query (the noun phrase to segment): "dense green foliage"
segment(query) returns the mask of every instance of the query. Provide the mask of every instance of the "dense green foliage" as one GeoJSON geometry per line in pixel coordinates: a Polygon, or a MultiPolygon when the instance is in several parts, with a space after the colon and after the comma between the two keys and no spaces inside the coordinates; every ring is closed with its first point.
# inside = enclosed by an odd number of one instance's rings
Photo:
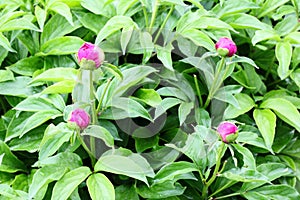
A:
{"type": "Polygon", "coordinates": [[[31,199],[71,199],[116,200],[161,199],[171,200],[204,199],[247,199],[251,200],[288,199],[300,199],[300,142],[298,138],[300,131],[300,67],[299,0],[80,0],[0,0],[0,113],[0,199],[24,200],[31,199]],[[96,44],[104,50],[106,59],[102,66],[91,74],[86,70],[80,70],[76,55],[78,50],[85,41],[96,44]],[[94,104],[99,118],[78,135],[67,123],[70,112],[78,105],[88,109],[94,104]],[[239,126],[239,135],[235,142],[228,144],[222,142],[216,130],[217,125],[224,120],[230,120],[239,126]],[[239,50],[233,57],[221,58],[217,53],[213,44],[221,37],[232,38],[239,50]]]}

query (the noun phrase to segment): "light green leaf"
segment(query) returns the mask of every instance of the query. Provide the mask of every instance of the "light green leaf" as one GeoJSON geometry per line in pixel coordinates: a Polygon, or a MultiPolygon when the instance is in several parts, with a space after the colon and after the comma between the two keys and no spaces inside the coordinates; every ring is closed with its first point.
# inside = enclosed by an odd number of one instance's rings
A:
{"type": "Polygon", "coordinates": [[[0,70],[0,82],[11,81],[11,80],[15,80],[14,75],[11,71],[7,69],[8,70],[0,70]]]}
{"type": "Polygon", "coordinates": [[[256,162],[253,155],[250,150],[246,148],[239,144],[232,144],[233,147],[241,154],[242,154],[243,157],[244,167],[254,170],[256,169],[256,162]]]}
{"type": "Polygon", "coordinates": [[[276,116],[271,110],[267,109],[255,109],[253,113],[253,116],[256,123],[261,134],[264,139],[266,145],[272,152],[272,145],[274,140],[275,134],[276,120],[276,116]]]}
{"type": "Polygon", "coordinates": [[[276,114],[277,116],[287,123],[292,126],[299,132],[300,132],[300,114],[296,107],[289,101],[281,98],[271,98],[266,100],[259,106],[262,108],[272,109],[276,114]]]}
{"type": "Polygon", "coordinates": [[[98,1],[92,0],[82,0],[81,3],[82,6],[93,13],[104,16],[108,18],[110,18],[116,14],[116,12],[113,4],[111,3],[107,3],[107,0],[96,0],[98,1]]]}
{"type": "Polygon", "coordinates": [[[254,190],[248,191],[245,193],[243,193],[243,196],[249,200],[255,200],[259,199],[261,200],[278,199],[295,200],[299,198],[299,194],[296,189],[288,185],[284,184],[280,185],[268,185],[258,188],[254,190]]]}
{"type": "Polygon", "coordinates": [[[115,108],[118,108],[126,112],[127,116],[132,117],[142,117],[151,121],[152,121],[152,117],[151,116],[148,112],[141,104],[134,100],[130,98],[120,97],[112,99],[112,103],[111,106],[115,108]]]}
{"type": "Polygon", "coordinates": [[[41,57],[33,56],[31,57],[27,57],[22,59],[10,66],[9,65],[9,69],[18,74],[20,74],[26,76],[31,76],[33,75],[35,71],[42,69],[44,66],[44,61],[41,57]]]}
{"type": "Polygon", "coordinates": [[[35,15],[37,19],[37,21],[41,30],[42,31],[43,31],[45,20],[46,22],[47,13],[46,11],[37,5],[35,7],[35,15]]]}
{"type": "Polygon", "coordinates": [[[46,82],[50,81],[55,82],[67,80],[74,81],[76,80],[78,75],[79,71],[73,68],[52,68],[54,69],[49,69],[39,75],[32,80],[29,84],[33,84],[41,82],[46,82]]]}
{"type": "Polygon", "coordinates": [[[44,194],[39,194],[42,199],[45,194],[45,189],[47,189],[49,183],[54,182],[52,181],[58,180],[67,172],[67,168],[60,166],[54,165],[50,165],[41,168],[37,170],[33,176],[32,182],[29,188],[28,195],[29,195],[29,199],[36,197],[36,195],[42,191],[44,191],[44,194]]]}
{"type": "Polygon", "coordinates": [[[25,17],[21,18],[19,18],[12,20],[11,20],[0,26],[0,32],[4,32],[16,30],[28,30],[41,31],[33,24],[32,24],[30,20],[25,17]]]}
{"type": "Polygon", "coordinates": [[[48,86],[47,88],[42,91],[42,94],[65,94],[72,93],[73,90],[76,84],[76,81],[74,80],[65,80],[58,82],[53,84],[53,85],[48,86]]]}
{"type": "Polygon", "coordinates": [[[224,118],[227,119],[232,119],[238,117],[238,116],[247,112],[252,109],[255,105],[255,103],[251,97],[246,94],[240,93],[238,94],[236,94],[235,97],[238,102],[239,106],[239,108],[231,104],[229,104],[224,113],[224,118]]]}
{"type": "MultiPolygon", "coordinates": [[[[98,173],[94,173],[96,174],[92,174],[87,180],[87,185],[90,196],[91,196],[92,200],[115,200],[115,193],[113,184],[110,181],[105,175],[98,173]],[[99,195],[99,191],[101,191],[101,195],[99,195]]],[[[122,197],[126,196],[126,198],[128,198],[127,194],[122,197]]]]}
{"type": "Polygon", "coordinates": [[[109,36],[122,28],[127,27],[136,27],[137,29],[137,26],[133,20],[129,17],[125,16],[115,16],[111,18],[110,18],[105,25],[100,31],[96,38],[95,44],[98,45],[102,42],[101,41],[105,39],[109,36]]]}
{"type": "Polygon", "coordinates": [[[155,46],[157,53],[157,58],[161,61],[164,66],[165,67],[170,70],[173,71],[174,71],[173,67],[172,62],[171,52],[173,48],[173,47],[170,43],[170,45],[164,47],[158,46],[160,45],[155,45],[155,46]]]}
{"type": "Polygon", "coordinates": [[[148,182],[146,176],[150,177],[154,177],[154,173],[153,170],[150,166],[146,159],[140,155],[136,153],[132,153],[130,150],[124,149],[116,149],[107,152],[103,155],[100,157],[95,166],[95,171],[104,171],[112,173],[125,175],[142,181],[147,184],[148,184],[148,182]]]}
{"type": "Polygon", "coordinates": [[[290,71],[289,68],[291,60],[292,54],[292,47],[290,43],[288,42],[280,42],[276,44],[275,53],[277,59],[279,63],[279,64],[277,71],[278,75],[282,81],[284,79],[289,75],[290,71]]]}
{"type": "Polygon", "coordinates": [[[206,34],[199,30],[195,29],[189,29],[184,31],[180,34],[184,37],[189,39],[195,43],[195,45],[204,47],[205,48],[210,51],[215,51],[214,43],[206,34]]]}
{"type": "Polygon", "coordinates": [[[44,136],[40,144],[39,160],[42,160],[52,155],[60,148],[63,143],[69,141],[69,140],[72,135],[74,131],[67,127],[67,124],[63,123],[58,124],[60,125],[55,126],[52,124],[49,125],[45,131],[44,136]]]}
{"type": "Polygon", "coordinates": [[[62,2],[56,1],[54,2],[49,5],[47,5],[50,10],[54,11],[59,14],[63,16],[73,27],[74,25],[72,19],[72,15],[70,9],[68,5],[62,2]]]}
{"type": "Polygon", "coordinates": [[[173,181],[174,183],[184,174],[189,173],[194,171],[198,171],[197,166],[193,163],[188,162],[184,161],[181,161],[177,162],[171,163],[162,167],[156,174],[154,180],[154,184],[158,184],[162,183],[166,181],[173,181]]]}
{"type": "Polygon", "coordinates": [[[16,52],[11,46],[9,41],[8,40],[2,33],[1,31],[0,34],[0,46],[4,47],[6,50],[12,52],[16,52]]]}
{"type": "Polygon", "coordinates": [[[290,0],[278,0],[274,2],[273,0],[266,0],[259,11],[258,18],[260,18],[268,14],[277,8],[289,1],[290,0]]]}
{"type": "Polygon", "coordinates": [[[195,107],[194,102],[182,102],[179,107],[178,110],[178,115],[180,127],[182,125],[194,107],[194,105],[195,107]]]}
{"type": "Polygon", "coordinates": [[[135,94],[136,97],[143,102],[153,107],[157,107],[162,101],[162,100],[159,94],[153,89],[140,88],[135,94]]]}
{"type": "MultiPolygon", "coordinates": [[[[68,172],[59,180],[57,182],[54,186],[52,194],[51,200],[67,200],[72,193],[78,186],[81,182],[82,182],[91,174],[91,170],[88,167],[84,166],[71,170],[73,171],[68,172]]],[[[101,190],[101,194],[102,196],[102,192],[101,190]]]]}
{"type": "Polygon", "coordinates": [[[85,129],[81,135],[85,136],[89,136],[97,138],[103,140],[108,147],[113,147],[114,145],[114,139],[113,137],[107,129],[101,126],[95,125],[90,125],[85,129]]]}
{"type": "Polygon", "coordinates": [[[271,29],[271,27],[264,23],[263,23],[260,21],[255,17],[254,16],[243,13],[238,13],[224,17],[223,20],[229,24],[234,28],[239,29],[245,29],[249,28],[256,29],[271,29]]]}
{"type": "Polygon", "coordinates": [[[285,35],[284,41],[286,41],[290,43],[290,44],[294,44],[295,45],[300,44],[300,32],[291,32],[291,33],[286,36],[285,35]]]}
{"type": "Polygon", "coordinates": [[[5,95],[12,96],[23,97],[23,98],[33,94],[33,88],[26,85],[31,81],[31,78],[30,78],[26,76],[18,76],[20,77],[16,77],[15,80],[11,81],[8,81],[0,83],[0,94],[5,95]],[[13,87],[13,91],[12,89],[13,87]]]}
{"type": "Polygon", "coordinates": [[[23,111],[36,112],[44,110],[55,110],[56,108],[49,102],[44,98],[42,98],[34,96],[31,96],[22,101],[17,105],[16,105],[14,109],[16,110],[23,111]]]}
{"type": "Polygon", "coordinates": [[[84,42],[81,38],[73,36],[63,36],[65,37],[54,38],[56,39],[49,40],[42,45],[41,48],[41,52],[40,52],[36,54],[40,56],[55,55],[66,55],[70,54],[77,53],[79,48],[81,47],[84,42]]]}
{"type": "Polygon", "coordinates": [[[279,35],[273,30],[257,30],[252,38],[252,44],[255,45],[260,42],[266,40],[271,40],[280,41],[281,39],[279,35]]]}

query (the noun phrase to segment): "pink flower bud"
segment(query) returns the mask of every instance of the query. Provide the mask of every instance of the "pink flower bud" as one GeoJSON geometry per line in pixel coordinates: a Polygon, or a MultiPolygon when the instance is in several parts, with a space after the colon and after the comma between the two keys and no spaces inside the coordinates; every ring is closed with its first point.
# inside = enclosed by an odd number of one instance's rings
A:
{"type": "Polygon", "coordinates": [[[91,43],[85,42],[80,48],[78,52],[78,60],[80,64],[83,58],[84,59],[88,61],[93,61],[95,64],[95,68],[97,68],[101,65],[104,60],[105,56],[103,51],[97,46],[91,43]]]}
{"type": "Polygon", "coordinates": [[[220,38],[218,42],[215,45],[215,47],[218,52],[221,56],[226,56],[230,57],[234,55],[236,53],[237,49],[237,47],[235,43],[230,39],[226,37],[222,37],[224,38],[220,38]]]}
{"type": "Polygon", "coordinates": [[[230,122],[225,122],[227,121],[220,123],[217,129],[217,130],[221,137],[223,142],[227,143],[230,142],[234,141],[237,137],[238,136],[237,133],[238,129],[236,125],[230,122]]]}
{"type": "Polygon", "coordinates": [[[89,125],[90,121],[90,117],[88,113],[85,110],[78,108],[74,110],[73,110],[70,117],[68,121],[71,122],[76,123],[78,127],[82,130],[86,128],[89,125]]]}

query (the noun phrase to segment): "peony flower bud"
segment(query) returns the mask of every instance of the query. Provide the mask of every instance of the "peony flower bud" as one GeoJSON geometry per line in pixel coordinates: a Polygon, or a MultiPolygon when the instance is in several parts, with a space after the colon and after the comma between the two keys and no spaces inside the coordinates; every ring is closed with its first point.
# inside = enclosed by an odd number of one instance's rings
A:
{"type": "Polygon", "coordinates": [[[237,51],[237,47],[235,43],[230,39],[226,37],[222,37],[224,38],[220,38],[218,42],[215,45],[215,47],[217,51],[219,54],[219,55],[223,56],[227,56],[229,57],[233,56],[236,52],[237,51]]]}
{"type": "Polygon", "coordinates": [[[90,117],[88,113],[85,110],[78,108],[74,110],[73,110],[68,121],[74,123],[82,130],[84,129],[89,125],[90,121],[90,117]]]}
{"type": "Polygon", "coordinates": [[[236,139],[238,135],[237,130],[238,132],[238,129],[236,125],[230,122],[225,122],[227,121],[220,123],[217,129],[217,130],[221,137],[223,142],[227,143],[232,142],[236,139]]]}
{"type": "Polygon", "coordinates": [[[83,65],[88,65],[93,62],[94,66],[92,66],[92,68],[88,66],[88,69],[97,68],[103,63],[105,56],[103,51],[97,46],[91,43],[85,42],[80,48],[78,52],[78,60],[81,66],[85,67],[85,68],[87,67],[83,65]]]}

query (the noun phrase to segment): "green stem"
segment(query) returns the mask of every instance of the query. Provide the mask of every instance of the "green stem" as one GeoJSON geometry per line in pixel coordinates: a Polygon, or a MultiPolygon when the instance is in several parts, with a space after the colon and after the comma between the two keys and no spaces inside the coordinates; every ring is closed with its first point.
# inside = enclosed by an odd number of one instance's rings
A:
{"type": "Polygon", "coordinates": [[[173,4],[169,11],[159,30],[158,33],[157,33],[153,43],[155,44],[157,41],[160,35],[168,20],[174,10],[175,6],[173,4]]]}
{"type": "Polygon", "coordinates": [[[203,105],[202,97],[201,94],[198,82],[197,77],[194,73],[194,80],[197,93],[199,100],[200,107],[204,106],[203,105]]]}
{"type": "Polygon", "coordinates": [[[111,78],[109,78],[106,85],[104,89],[101,97],[98,103],[98,105],[96,111],[96,115],[97,113],[97,116],[100,111],[103,100],[106,93],[111,82],[111,78]]]}
{"type": "Polygon", "coordinates": [[[80,142],[82,146],[88,154],[90,158],[92,161],[92,166],[94,166],[94,163],[93,163],[95,160],[95,156],[90,150],[87,146],[82,138],[79,133],[79,132],[76,133],[77,137],[77,138],[80,142]]]}
{"type": "Polygon", "coordinates": [[[218,197],[214,198],[217,200],[218,199],[225,199],[226,198],[236,196],[241,194],[239,193],[233,193],[231,194],[230,194],[218,197]]]}
{"type": "Polygon", "coordinates": [[[151,32],[155,22],[155,20],[157,13],[158,8],[159,0],[155,0],[153,12],[151,18],[150,26],[149,27],[149,31],[151,32]]]}
{"type": "Polygon", "coordinates": [[[222,142],[217,155],[217,160],[216,165],[214,169],[213,175],[211,177],[206,183],[203,188],[202,193],[202,198],[203,200],[206,199],[208,193],[208,189],[211,184],[213,183],[216,178],[218,174],[221,162],[222,154],[224,150],[225,145],[226,144],[222,142]]]}
{"type": "MultiPolygon", "coordinates": [[[[94,84],[93,86],[93,72],[94,71],[90,70],[90,75],[89,73],[90,79],[90,98],[91,108],[92,120],[91,124],[94,125],[98,124],[97,123],[97,115],[95,105],[94,84]]],[[[91,136],[90,137],[90,145],[91,153],[93,154],[92,161],[92,166],[94,166],[96,160],[95,159],[96,151],[95,142],[95,138],[91,136]]]]}
{"type": "Polygon", "coordinates": [[[214,194],[209,195],[208,199],[214,196],[225,189],[237,183],[236,181],[229,181],[229,182],[225,184],[225,185],[220,188],[218,188],[218,190],[213,193],[214,194]]]}
{"type": "Polygon", "coordinates": [[[142,6],[144,16],[145,20],[145,26],[148,27],[149,22],[148,21],[148,17],[147,10],[145,6],[142,6]]]}
{"type": "MultiPolygon", "coordinates": [[[[226,69],[225,60],[227,58],[223,57],[222,57],[221,61],[218,64],[216,68],[216,70],[214,74],[214,78],[211,88],[210,88],[208,96],[204,105],[204,109],[206,109],[208,106],[216,91],[219,89],[220,85],[219,83],[220,83],[225,80],[221,80],[221,82],[219,79],[220,73],[225,66],[226,69]]],[[[223,77],[221,78],[223,79],[223,77]]]]}

